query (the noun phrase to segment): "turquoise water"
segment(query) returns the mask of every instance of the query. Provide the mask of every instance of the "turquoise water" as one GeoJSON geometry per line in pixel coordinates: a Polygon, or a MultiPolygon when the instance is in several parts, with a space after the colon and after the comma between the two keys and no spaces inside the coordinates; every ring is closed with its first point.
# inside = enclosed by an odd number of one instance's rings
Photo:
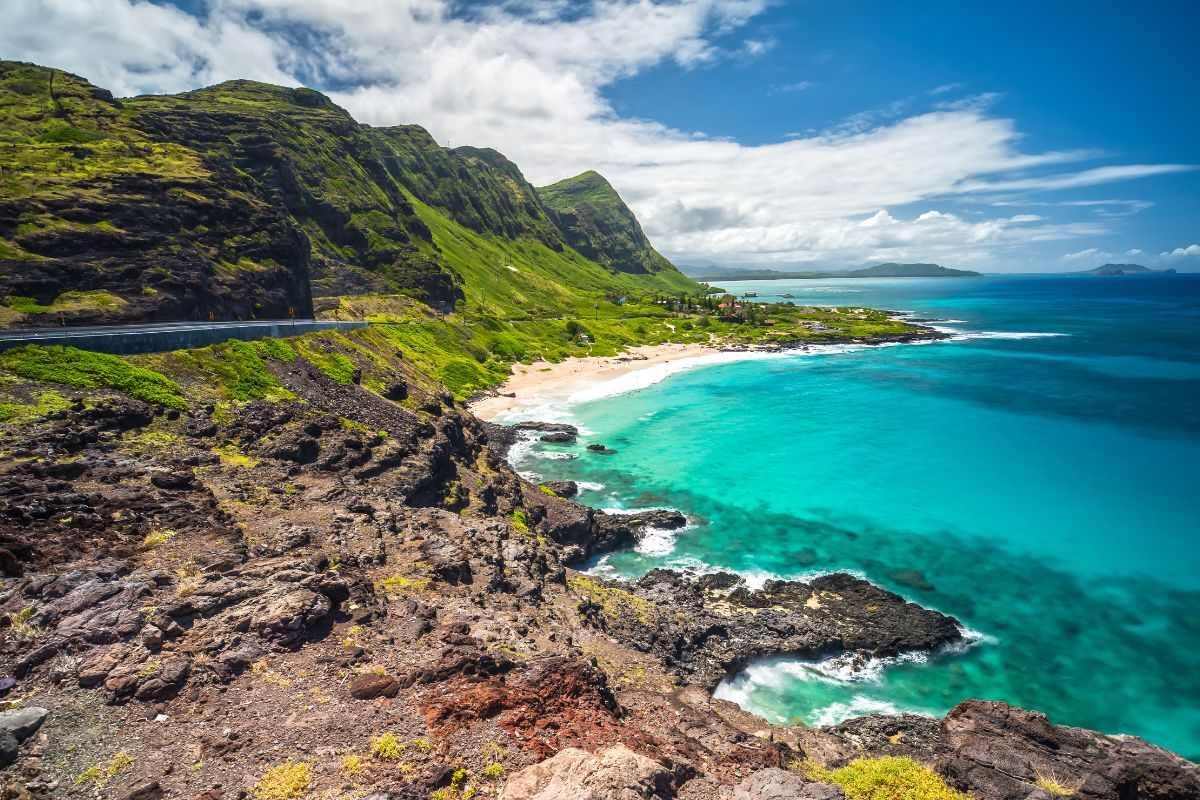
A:
{"type": "Polygon", "coordinates": [[[764,662],[722,686],[719,693],[773,720],[824,723],[878,710],[942,714],[966,697],[999,699],[1045,711],[1056,722],[1139,735],[1194,759],[1200,755],[1200,276],[1105,279],[1025,277],[964,280],[840,280],[728,284],[730,291],[754,290],[765,300],[792,293],[797,303],[876,306],[946,319],[962,340],[738,362],[686,371],[639,390],[574,406],[569,413],[587,432],[577,447],[541,446],[521,457],[521,470],[590,483],[581,500],[604,508],[675,507],[699,521],[684,532],[654,536],[639,551],[609,555],[595,570],[634,577],[656,566],[733,569],[755,579],[849,569],[920,603],[957,616],[977,637],[967,650],[908,659],[852,674],[832,663],[764,662]],[[588,441],[603,441],[615,455],[586,453],[588,441]]]}

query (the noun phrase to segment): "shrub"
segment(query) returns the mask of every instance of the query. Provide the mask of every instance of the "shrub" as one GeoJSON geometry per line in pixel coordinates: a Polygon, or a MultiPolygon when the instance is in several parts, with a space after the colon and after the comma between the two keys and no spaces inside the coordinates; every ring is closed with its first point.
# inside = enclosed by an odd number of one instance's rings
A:
{"type": "Polygon", "coordinates": [[[1070,786],[1062,782],[1053,774],[1047,774],[1037,771],[1036,776],[1035,785],[1052,795],[1056,797],[1069,797],[1075,795],[1079,788],[1070,786]]]}
{"type": "Polygon", "coordinates": [[[150,547],[154,547],[166,543],[178,533],[172,529],[153,529],[144,539],[144,544],[150,547]]]}
{"type": "Polygon", "coordinates": [[[291,800],[303,796],[311,786],[312,774],[311,765],[305,762],[286,762],[268,770],[253,789],[253,795],[258,800],[291,800]]]}
{"type": "Polygon", "coordinates": [[[429,588],[432,581],[428,578],[411,578],[399,575],[392,575],[379,582],[377,587],[387,595],[403,595],[424,592],[429,588]]]}
{"type": "Polygon", "coordinates": [[[858,758],[847,765],[835,770],[829,770],[811,761],[794,764],[812,780],[839,785],[848,800],[895,800],[900,797],[906,800],[970,800],[970,795],[958,791],[948,786],[942,778],[930,768],[908,757],[858,758]]]}
{"type": "Polygon", "coordinates": [[[30,380],[64,384],[86,389],[107,388],[118,390],[138,399],[176,409],[186,408],[187,403],[178,384],[155,371],[136,366],[117,356],[87,351],[67,346],[27,346],[0,353],[0,368],[30,380]]]}
{"type": "Polygon", "coordinates": [[[403,754],[405,746],[394,733],[386,732],[370,739],[370,752],[375,758],[385,761],[399,761],[403,754]]]}

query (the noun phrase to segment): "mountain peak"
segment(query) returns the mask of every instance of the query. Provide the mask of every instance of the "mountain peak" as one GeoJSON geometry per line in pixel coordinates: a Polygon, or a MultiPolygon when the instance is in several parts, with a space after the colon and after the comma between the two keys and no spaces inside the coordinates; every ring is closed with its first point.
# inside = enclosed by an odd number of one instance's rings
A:
{"type": "Polygon", "coordinates": [[[586,257],[615,271],[633,274],[648,274],[674,269],[670,262],[653,248],[633,213],[608,181],[596,171],[590,170],[537,190],[539,197],[565,235],[569,244],[586,257]]]}

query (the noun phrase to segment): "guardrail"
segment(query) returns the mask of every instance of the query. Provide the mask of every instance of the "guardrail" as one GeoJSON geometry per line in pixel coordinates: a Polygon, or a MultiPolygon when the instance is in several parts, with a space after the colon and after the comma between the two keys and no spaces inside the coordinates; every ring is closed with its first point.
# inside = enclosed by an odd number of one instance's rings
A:
{"type": "Polygon", "coordinates": [[[241,322],[186,322],[64,328],[0,330],[0,350],[29,345],[68,345],[83,349],[121,355],[195,348],[219,343],[231,339],[249,340],[296,336],[323,330],[347,330],[363,328],[369,323],[358,321],[268,320],[241,322]]]}

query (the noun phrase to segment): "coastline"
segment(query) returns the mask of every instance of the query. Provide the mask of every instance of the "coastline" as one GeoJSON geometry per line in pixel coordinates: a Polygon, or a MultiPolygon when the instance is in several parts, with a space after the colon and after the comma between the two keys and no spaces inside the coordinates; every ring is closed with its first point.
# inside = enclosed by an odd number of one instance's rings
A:
{"type": "Polygon", "coordinates": [[[747,356],[751,353],[770,352],[761,350],[728,350],[712,345],[668,343],[633,347],[615,356],[599,357],[569,358],[559,362],[540,361],[515,365],[512,376],[489,394],[470,403],[469,410],[480,419],[494,421],[536,408],[562,407],[581,400],[598,385],[622,380],[635,373],[661,368],[667,374],[708,363],[721,363],[714,356],[747,356]]]}
{"type": "Polygon", "coordinates": [[[503,384],[469,403],[468,410],[483,421],[511,423],[519,416],[540,421],[562,421],[569,406],[650,386],[682,371],[738,361],[814,355],[904,344],[921,344],[954,338],[950,331],[922,325],[922,333],[902,337],[838,342],[798,342],[792,346],[764,346],[723,344],[669,343],[632,347],[614,356],[572,357],[559,362],[540,361],[515,365],[512,374],[503,384]]]}

